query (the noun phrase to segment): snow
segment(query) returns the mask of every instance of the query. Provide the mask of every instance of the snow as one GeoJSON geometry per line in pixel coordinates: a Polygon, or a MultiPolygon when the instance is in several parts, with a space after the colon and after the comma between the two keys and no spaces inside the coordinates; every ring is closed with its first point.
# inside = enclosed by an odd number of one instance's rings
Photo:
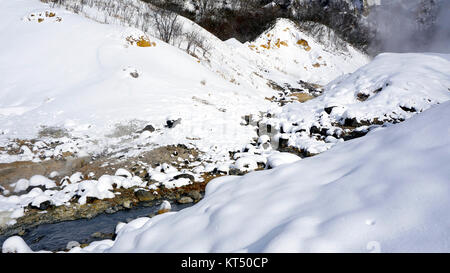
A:
{"type": "MultiPolygon", "coordinates": [[[[183,51],[150,36],[157,46],[143,48],[129,45],[125,38],[129,36],[145,35],[141,30],[121,26],[100,24],[61,9],[51,8],[63,20],[46,24],[20,19],[34,13],[49,10],[49,6],[37,1],[1,1],[2,21],[7,28],[0,29],[2,37],[9,37],[9,41],[0,45],[1,59],[0,69],[7,80],[0,82],[0,130],[9,132],[0,136],[0,143],[7,143],[14,138],[25,139],[34,138],[46,128],[58,128],[66,130],[70,137],[58,139],[63,143],[44,156],[60,156],[63,152],[97,154],[118,143],[134,147],[142,143],[149,144],[147,150],[154,147],[181,143],[209,151],[214,144],[224,148],[216,153],[225,153],[249,141],[255,134],[251,127],[238,126],[242,116],[250,112],[258,113],[270,105],[263,97],[273,92],[268,88],[259,92],[230,83],[183,51]],[[148,124],[152,124],[158,131],[134,140],[134,133],[144,128],[148,124]],[[168,115],[181,119],[180,124],[171,129],[165,127],[168,115]],[[139,71],[139,78],[134,78],[129,75],[130,69],[139,71]],[[127,142],[114,135],[118,134],[133,141],[127,142]],[[20,111],[12,112],[11,109],[20,107],[20,111]],[[53,41],[64,41],[63,46],[53,41]],[[260,102],[250,104],[251,100],[260,102]]],[[[0,162],[39,159],[39,155],[27,150],[16,157],[4,153],[0,154],[0,162]]],[[[47,143],[53,139],[42,139],[47,143]]]]}
{"type": "Polygon", "coordinates": [[[56,187],[56,186],[55,182],[49,179],[44,176],[40,175],[35,175],[31,177],[29,181],[29,185],[33,187],[38,186],[43,186],[48,189],[56,187]]]}
{"type": "MultiPolygon", "coordinates": [[[[369,131],[377,128],[377,123],[398,122],[409,118],[427,109],[433,105],[450,100],[450,93],[448,89],[450,85],[450,55],[438,54],[415,54],[409,53],[401,54],[385,53],[379,55],[370,63],[360,68],[353,73],[339,77],[325,86],[323,95],[304,103],[290,103],[281,108],[273,109],[274,115],[270,118],[265,118],[259,123],[270,124],[278,131],[281,127],[285,133],[283,138],[289,139],[289,146],[301,148],[315,154],[328,150],[336,144],[341,142],[344,131],[345,119],[354,119],[359,122],[376,123],[371,126],[359,126],[358,130],[364,130],[369,131]],[[309,132],[313,126],[329,131],[337,140],[330,138],[320,137],[309,132]],[[358,98],[358,94],[363,94],[368,97],[362,101],[358,98]],[[325,111],[328,106],[332,109],[329,114],[325,111]]],[[[273,135],[273,142],[277,142],[280,135],[273,135]]]]}
{"type": "Polygon", "coordinates": [[[4,241],[3,245],[2,246],[2,252],[5,253],[29,253],[33,252],[28,246],[22,238],[18,236],[13,236],[4,241]]]}
{"type": "Polygon", "coordinates": [[[175,213],[164,214],[151,218],[140,218],[120,228],[115,241],[97,245],[103,246],[76,251],[127,252],[368,252],[376,249],[382,252],[446,252],[450,250],[449,232],[450,220],[447,216],[450,206],[449,167],[440,163],[450,161],[449,120],[444,118],[450,116],[450,101],[434,107],[402,123],[376,131],[364,137],[343,143],[325,153],[271,170],[251,173],[241,177],[224,177],[213,180],[207,187],[205,198],[194,206],[175,213]]]}
{"type": "MultiPolygon", "coordinates": [[[[56,138],[51,136],[44,137],[31,150],[15,156],[0,151],[0,162],[8,162],[32,160],[36,161],[53,156],[57,158],[68,153],[75,156],[100,154],[105,151],[123,151],[125,146],[129,148],[125,156],[132,156],[159,146],[182,143],[208,153],[205,158],[215,162],[226,156],[229,151],[240,149],[242,144],[251,142],[256,133],[251,126],[239,126],[243,116],[250,114],[258,115],[269,108],[271,103],[263,98],[273,96],[275,91],[266,84],[268,80],[297,87],[299,78],[319,83],[326,83],[339,75],[351,72],[369,61],[367,56],[351,48],[333,53],[329,49],[298,29],[289,20],[279,20],[273,28],[251,43],[243,44],[235,40],[222,41],[186,18],[180,17],[185,32],[194,30],[207,40],[210,50],[207,55],[198,50],[194,58],[182,50],[186,41],[180,41],[181,49],[167,44],[154,37],[152,25],[144,26],[146,12],[152,12],[146,3],[136,0],[124,0],[119,1],[97,0],[91,7],[85,6],[79,16],[59,8],[53,8],[36,0],[26,2],[2,1],[2,22],[9,27],[0,29],[2,37],[9,37],[9,41],[0,46],[2,65],[0,69],[7,80],[0,83],[0,133],[0,143],[5,145],[15,139],[31,139],[42,133],[59,131],[65,135],[57,139],[62,143],[54,148],[46,147],[56,138]],[[286,41],[286,46],[258,53],[251,48],[251,44],[267,43],[267,33],[286,41]],[[127,38],[137,39],[142,36],[147,37],[155,46],[142,48],[130,43],[127,38]],[[308,66],[319,56],[329,64],[308,72],[302,66],[308,66]],[[306,38],[313,48],[309,53],[295,43],[299,37],[306,38]],[[180,124],[171,129],[165,127],[167,117],[181,118],[180,124]],[[153,125],[157,131],[137,133],[149,124],[153,125]],[[118,12],[115,16],[108,15],[107,11],[118,12]],[[146,145],[144,149],[136,150],[138,145],[146,145]],[[64,41],[63,46],[52,41],[64,41]],[[38,22],[37,17],[43,17],[44,21],[38,22]],[[302,61],[301,67],[293,61],[302,61]]],[[[80,2],[67,0],[65,4],[72,8],[80,2]]]]}
{"type": "MultiPolygon", "coordinates": [[[[161,204],[159,208],[159,211],[169,211],[171,210],[171,206],[170,202],[169,202],[166,200],[164,200],[161,204]]],[[[142,218],[142,219],[137,221],[137,222],[133,221],[134,223],[130,226],[136,226],[134,225],[139,221],[148,221],[148,219],[146,218],[142,218]]]]}
{"type": "MultiPolygon", "coordinates": [[[[140,177],[130,175],[130,177],[103,175],[97,180],[86,180],[82,179],[83,175],[80,173],[75,173],[70,180],[63,183],[59,187],[52,181],[42,176],[33,176],[30,180],[22,179],[15,183],[15,191],[25,191],[29,186],[43,186],[53,189],[43,191],[40,187],[36,187],[32,189],[27,193],[20,195],[12,195],[8,196],[0,195],[0,218],[2,226],[7,219],[11,219],[18,218],[24,215],[23,209],[30,205],[35,207],[39,207],[41,203],[48,201],[54,206],[68,205],[69,200],[76,196],[80,196],[77,202],[81,205],[86,204],[88,197],[103,199],[114,198],[115,194],[113,192],[114,186],[118,189],[122,188],[127,189],[134,187],[145,189],[147,182],[142,181],[140,177]],[[77,178],[72,180],[73,176],[77,178]]],[[[117,173],[121,174],[129,172],[123,169],[117,173]]],[[[181,185],[183,181],[176,181],[175,186],[181,185]]],[[[160,185],[153,185],[154,189],[160,185]]]]}
{"type": "Polygon", "coordinates": [[[29,188],[30,182],[26,179],[21,179],[19,180],[15,183],[14,193],[15,192],[20,192],[25,190],[29,188]]]}
{"type": "Polygon", "coordinates": [[[268,165],[270,168],[274,168],[284,164],[287,164],[295,162],[300,160],[302,159],[298,156],[290,153],[275,153],[271,155],[270,155],[267,160],[268,161],[268,165]]]}
{"type": "MultiPolygon", "coordinates": [[[[273,27],[262,34],[254,41],[246,44],[249,48],[265,61],[265,67],[283,74],[278,76],[286,79],[290,77],[313,83],[325,84],[339,76],[353,72],[362,65],[366,64],[369,60],[365,55],[344,42],[333,33],[320,38],[326,40],[333,36],[337,37],[330,38],[346,45],[343,49],[336,48],[335,44],[327,45],[323,43],[325,41],[318,41],[319,38],[305,32],[298,28],[295,23],[287,19],[278,19],[276,24],[273,27]],[[307,44],[299,44],[300,41],[305,41],[307,44]]],[[[326,32],[333,32],[326,27],[322,26],[326,32]]],[[[276,77],[272,78],[276,81],[276,77]]]]}
{"type": "Polygon", "coordinates": [[[122,176],[126,178],[132,178],[132,174],[128,171],[122,168],[120,168],[116,171],[115,176],[122,176]]]}
{"type": "MultiPolygon", "coordinates": [[[[200,151],[202,163],[192,162],[193,170],[179,169],[167,163],[148,168],[148,174],[154,184],[148,184],[122,167],[113,175],[104,175],[96,180],[79,172],[65,178],[60,186],[50,179],[38,175],[13,183],[14,192],[24,192],[31,186],[36,187],[23,195],[0,196],[0,225],[12,225],[30,205],[37,207],[47,201],[56,206],[69,205],[72,198],[79,195],[79,204],[85,204],[89,198],[105,199],[115,197],[114,189],[156,190],[160,187],[174,188],[201,181],[203,172],[253,171],[264,165],[268,170],[239,177],[219,178],[208,184],[205,198],[194,206],[179,212],[169,212],[152,218],[142,218],[116,226],[117,239],[94,242],[85,248],[73,247],[73,252],[365,252],[374,248],[389,252],[418,251],[449,251],[448,217],[449,171],[442,162],[449,162],[450,103],[450,56],[440,54],[381,54],[368,64],[370,58],[342,41],[328,28],[319,25],[317,34],[308,34],[289,20],[279,19],[276,24],[253,41],[243,44],[234,39],[223,42],[194,23],[182,17],[184,31],[195,30],[209,42],[210,51],[189,55],[183,49],[165,43],[152,36],[152,29],[143,30],[144,3],[137,0],[121,0],[126,12],[110,16],[98,6],[86,7],[79,15],[32,0],[24,1],[0,1],[0,35],[9,39],[0,45],[0,118],[0,147],[20,151],[16,155],[0,149],[0,163],[19,161],[38,161],[70,155],[77,157],[113,153],[117,157],[133,157],[159,146],[181,144],[200,151]],[[281,86],[301,87],[299,80],[325,85],[323,95],[303,103],[293,102],[281,107],[265,99],[277,94],[268,84],[270,80],[281,86]],[[280,139],[288,139],[288,145],[318,155],[307,159],[274,150],[280,139]],[[369,133],[365,137],[344,143],[343,137],[348,131],[344,123],[353,119],[361,123],[355,131],[369,133]],[[271,114],[260,119],[259,126],[272,125],[274,133],[257,137],[254,122],[268,110],[271,114]],[[150,41],[150,47],[139,47],[135,43],[141,36],[150,41]],[[256,118],[247,125],[242,117],[250,115],[256,118]],[[180,174],[191,175],[194,179],[175,178],[180,174]],[[156,131],[141,131],[150,124],[156,131]],[[327,137],[314,132],[319,130],[327,131],[327,137]]],[[[31,251],[21,239],[12,236],[3,246],[3,252],[27,252],[31,251]]],[[[170,211],[170,202],[163,201],[159,212],[170,211]]],[[[98,0],[99,3],[115,5],[118,1],[98,0]]]]}

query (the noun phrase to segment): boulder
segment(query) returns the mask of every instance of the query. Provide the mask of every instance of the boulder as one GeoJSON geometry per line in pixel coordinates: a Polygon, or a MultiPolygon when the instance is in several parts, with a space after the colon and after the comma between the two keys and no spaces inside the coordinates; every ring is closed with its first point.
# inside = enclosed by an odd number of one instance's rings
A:
{"type": "Polygon", "coordinates": [[[70,250],[76,247],[80,247],[80,243],[76,241],[71,241],[69,242],[68,242],[66,246],[66,250],[70,250]]]}
{"type": "Polygon", "coordinates": [[[195,177],[193,175],[189,174],[185,174],[187,173],[183,174],[180,174],[173,177],[174,181],[175,180],[182,178],[186,178],[192,181],[193,182],[195,181],[195,177]]]}
{"type": "Polygon", "coordinates": [[[136,198],[141,202],[147,202],[151,201],[155,199],[154,195],[149,191],[143,190],[139,190],[135,192],[135,194],[136,198]]]}
{"type": "Polygon", "coordinates": [[[188,196],[197,201],[198,199],[199,201],[202,197],[201,193],[199,191],[193,190],[194,191],[190,191],[188,194],[188,196]]]}
{"type": "Polygon", "coordinates": [[[166,127],[169,128],[173,128],[177,126],[177,125],[181,123],[181,118],[180,118],[176,120],[167,120],[166,123],[166,127]]]}
{"type": "Polygon", "coordinates": [[[187,196],[185,196],[177,200],[178,203],[183,204],[193,203],[194,201],[191,197],[187,196]]]}
{"type": "Polygon", "coordinates": [[[142,132],[146,131],[153,132],[155,131],[155,128],[151,125],[147,125],[142,131],[142,132]]]}

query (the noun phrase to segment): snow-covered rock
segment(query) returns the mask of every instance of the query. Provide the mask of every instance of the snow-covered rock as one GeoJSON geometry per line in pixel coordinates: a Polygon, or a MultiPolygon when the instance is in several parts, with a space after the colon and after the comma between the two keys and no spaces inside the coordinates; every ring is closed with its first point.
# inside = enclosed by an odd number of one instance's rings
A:
{"type": "Polygon", "coordinates": [[[3,245],[2,246],[2,252],[5,253],[29,253],[33,252],[31,249],[20,236],[13,236],[4,241],[3,245]]]}
{"type": "Polygon", "coordinates": [[[270,155],[267,160],[267,163],[270,168],[274,168],[284,164],[287,164],[295,162],[300,160],[302,159],[298,156],[291,153],[275,153],[271,155],[270,155]]]}

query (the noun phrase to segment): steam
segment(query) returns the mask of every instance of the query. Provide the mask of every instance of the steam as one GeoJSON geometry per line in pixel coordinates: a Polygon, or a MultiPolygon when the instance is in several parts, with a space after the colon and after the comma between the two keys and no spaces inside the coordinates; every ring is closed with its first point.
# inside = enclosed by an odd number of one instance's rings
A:
{"type": "Polygon", "coordinates": [[[429,52],[450,53],[450,1],[446,0],[382,0],[381,5],[373,8],[369,15],[369,22],[375,30],[375,36],[370,46],[371,52],[429,52]]]}

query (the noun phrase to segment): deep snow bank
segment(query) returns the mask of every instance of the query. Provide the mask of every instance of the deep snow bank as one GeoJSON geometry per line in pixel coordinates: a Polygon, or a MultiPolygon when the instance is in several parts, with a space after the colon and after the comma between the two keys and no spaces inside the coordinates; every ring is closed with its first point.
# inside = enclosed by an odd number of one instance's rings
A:
{"type": "Polygon", "coordinates": [[[450,159],[450,122],[448,118],[450,114],[450,103],[446,102],[408,120],[403,123],[369,133],[366,137],[344,143],[323,154],[271,170],[248,174],[242,177],[230,177],[213,180],[208,186],[205,198],[195,206],[176,213],[169,213],[152,218],[140,218],[120,228],[116,241],[97,242],[82,251],[135,252],[258,252],[262,251],[269,252],[366,252],[371,251],[394,252],[449,252],[450,220],[447,216],[450,208],[450,170],[446,164],[450,159]]]}

